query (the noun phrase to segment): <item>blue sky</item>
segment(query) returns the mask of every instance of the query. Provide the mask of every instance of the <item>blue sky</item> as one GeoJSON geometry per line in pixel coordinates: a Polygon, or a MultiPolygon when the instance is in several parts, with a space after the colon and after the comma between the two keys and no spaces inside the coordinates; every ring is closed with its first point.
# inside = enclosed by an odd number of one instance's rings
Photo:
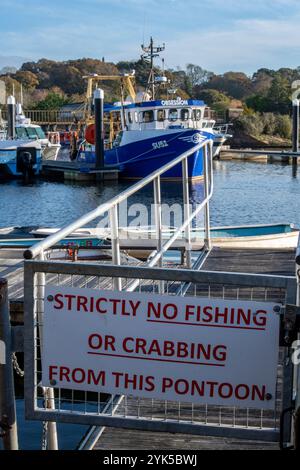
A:
{"type": "Polygon", "coordinates": [[[230,70],[243,71],[250,74],[260,67],[276,68],[300,66],[300,0],[50,0],[0,0],[0,30],[1,34],[0,67],[14,63],[19,65],[23,58],[34,60],[43,57],[59,60],[84,57],[104,58],[109,61],[136,59],[140,54],[140,45],[144,38],[146,43],[151,33],[158,43],[166,42],[167,46],[165,57],[167,67],[185,66],[189,62],[196,63],[207,69],[220,73],[230,70]]]}

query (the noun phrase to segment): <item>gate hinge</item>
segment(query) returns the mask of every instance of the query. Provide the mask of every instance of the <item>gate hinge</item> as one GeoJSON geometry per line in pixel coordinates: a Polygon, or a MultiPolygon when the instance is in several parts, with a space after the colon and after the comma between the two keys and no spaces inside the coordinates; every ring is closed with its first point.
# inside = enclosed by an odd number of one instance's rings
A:
{"type": "Polygon", "coordinates": [[[297,335],[300,330],[300,307],[295,305],[287,304],[281,309],[282,324],[281,333],[281,346],[289,346],[297,339],[297,335]]]}

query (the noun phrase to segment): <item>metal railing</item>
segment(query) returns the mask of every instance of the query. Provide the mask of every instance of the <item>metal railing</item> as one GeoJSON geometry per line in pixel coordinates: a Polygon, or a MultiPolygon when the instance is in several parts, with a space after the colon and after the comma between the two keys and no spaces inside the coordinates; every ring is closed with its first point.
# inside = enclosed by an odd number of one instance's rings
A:
{"type": "Polygon", "coordinates": [[[229,131],[230,131],[230,128],[234,125],[230,123],[226,123],[224,124],[216,124],[213,129],[220,134],[222,134],[226,136],[230,136],[231,135],[229,131]]]}
{"type": "MultiPolygon", "coordinates": [[[[128,429],[145,429],[149,431],[174,432],[209,436],[279,442],[281,434],[281,419],[283,411],[292,408],[292,392],[293,368],[290,348],[281,348],[277,376],[276,401],[273,409],[260,409],[192,403],[165,401],[157,399],[143,399],[132,396],[111,395],[108,399],[104,392],[91,392],[78,395],[76,391],[57,387],[51,399],[51,407],[45,405],[40,384],[43,366],[40,361],[43,344],[43,316],[45,296],[38,288],[40,276],[44,276],[45,284],[52,287],[82,287],[97,289],[114,290],[114,280],[121,278],[123,290],[128,291],[134,279],[138,284],[135,292],[143,292],[154,296],[158,294],[160,282],[165,284],[165,295],[171,299],[178,294],[177,285],[189,284],[188,297],[206,297],[211,299],[240,300],[263,302],[275,302],[282,305],[295,302],[296,288],[294,277],[198,271],[183,269],[169,269],[129,266],[121,266],[75,263],[28,261],[25,264],[25,364],[26,370],[25,387],[26,414],[28,419],[117,427],[128,429]]],[[[282,434],[282,441],[289,442],[291,434],[288,415],[282,434]]],[[[102,430],[94,430],[96,434],[102,430]]]]}
{"type": "MultiPolygon", "coordinates": [[[[213,192],[212,153],[212,141],[208,140],[195,146],[181,155],[144,178],[107,202],[102,204],[52,235],[43,240],[24,252],[25,259],[33,259],[38,257],[43,260],[45,252],[63,240],[75,231],[85,226],[108,212],[110,221],[112,252],[112,261],[114,265],[120,265],[120,245],[118,213],[119,205],[133,195],[153,182],[153,189],[155,213],[155,223],[157,238],[157,248],[153,251],[149,257],[148,265],[151,267],[161,264],[164,255],[171,247],[184,231],[186,244],[186,261],[187,267],[191,267],[191,224],[201,211],[204,211],[204,219],[205,231],[203,251],[204,255],[211,250],[209,211],[209,202],[212,196],[213,192]],[[163,238],[162,213],[161,186],[161,177],[170,170],[181,163],[182,169],[183,199],[184,215],[182,224],[165,242],[163,238]],[[204,194],[204,200],[198,205],[194,211],[190,212],[189,188],[188,159],[196,152],[203,152],[204,194]]],[[[120,289],[120,281],[115,281],[115,288],[120,289]]]]}
{"type": "MultiPolygon", "coordinates": [[[[27,118],[30,119],[33,124],[46,125],[51,125],[59,124],[70,125],[74,123],[77,118],[77,121],[82,113],[71,112],[65,112],[59,109],[47,110],[35,109],[37,110],[24,110],[24,113],[27,118]]],[[[3,119],[7,120],[7,110],[2,110],[3,119]]]]}
{"type": "MultiPolygon", "coordinates": [[[[163,292],[166,296],[185,295],[208,298],[274,302],[283,306],[296,303],[296,285],[294,277],[209,272],[186,269],[163,269],[162,258],[183,231],[186,243],[187,267],[191,268],[191,222],[203,209],[205,221],[204,253],[210,251],[209,202],[213,191],[212,168],[212,142],[207,142],[198,145],[145,178],[117,196],[31,248],[25,254],[27,259],[40,259],[25,262],[25,365],[26,369],[25,386],[26,413],[28,418],[53,422],[80,423],[97,426],[107,426],[167,432],[177,432],[233,438],[257,439],[263,441],[289,443],[291,439],[293,400],[299,403],[299,394],[296,394],[295,369],[292,359],[292,348],[282,346],[278,367],[275,409],[255,409],[168,402],[136,398],[129,396],[112,395],[109,399],[103,392],[78,397],[76,390],[66,390],[62,388],[49,389],[48,400],[44,401],[44,390],[39,386],[43,365],[40,361],[43,342],[45,286],[115,290],[143,292],[154,295],[163,292]],[[146,266],[121,266],[118,214],[118,205],[149,184],[153,183],[157,245],[146,266]],[[80,263],[60,263],[53,261],[43,261],[46,251],[73,232],[107,212],[110,217],[113,265],[80,263]],[[161,215],[161,178],[169,169],[182,164],[183,196],[185,204],[184,222],[167,241],[163,239],[161,215]],[[188,157],[203,148],[204,168],[204,200],[192,213],[189,208],[188,157]]],[[[87,437],[90,442],[102,432],[95,427],[87,437]]],[[[57,445],[55,440],[48,446],[54,449],[57,445]]],[[[300,261],[300,242],[296,260],[300,261]]]]}
{"type": "MultiPolygon", "coordinates": [[[[121,203],[151,183],[153,184],[153,189],[155,212],[155,224],[157,240],[157,248],[151,253],[148,263],[148,267],[163,266],[163,256],[169,250],[180,235],[184,232],[186,244],[186,264],[189,269],[192,265],[191,248],[191,223],[203,209],[204,210],[205,230],[205,236],[203,250],[203,263],[210,250],[209,202],[213,193],[212,152],[212,142],[210,140],[197,145],[154,172],[115,197],[57,232],[24,252],[25,259],[32,259],[37,258],[42,262],[45,258],[45,253],[73,232],[109,212],[111,235],[112,261],[114,265],[121,265],[120,239],[119,234],[118,208],[121,203]],[[163,237],[161,187],[161,177],[177,165],[181,165],[182,171],[184,217],[182,225],[164,242],[163,237]],[[188,160],[196,152],[202,152],[203,160],[204,186],[204,199],[192,213],[190,212],[189,189],[188,160]]],[[[43,307],[44,291],[46,283],[46,274],[40,271],[36,277],[36,300],[34,309],[39,327],[39,337],[43,338],[43,307]]],[[[55,423],[51,421],[48,425],[48,449],[57,449],[58,447],[55,423]]],[[[56,407],[54,390],[50,388],[48,392],[48,408],[54,412],[56,407]]],[[[113,289],[122,290],[122,279],[117,277],[112,280],[113,289]]],[[[141,282],[137,279],[132,281],[130,285],[125,288],[129,291],[134,291],[141,282]]],[[[164,283],[162,280],[159,284],[159,292],[164,292],[164,283]]],[[[25,310],[30,312],[30,308],[26,304],[25,310]]],[[[27,277],[25,271],[25,283],[27,277]]],[[[112,401],[112,406],[116,405],[112,401]]]]}

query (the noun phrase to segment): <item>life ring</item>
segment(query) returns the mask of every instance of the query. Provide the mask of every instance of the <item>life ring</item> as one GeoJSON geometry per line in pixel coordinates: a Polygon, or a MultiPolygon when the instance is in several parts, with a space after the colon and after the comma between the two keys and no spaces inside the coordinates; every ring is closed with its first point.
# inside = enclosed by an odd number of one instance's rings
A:
{"type": "Polygon", "coordinates": [[[88,143],[94,145],[95,143],[95,125],[93,124],[89,124],[91,125],[88,125],[85,131],[85,138],[88,143]]]}

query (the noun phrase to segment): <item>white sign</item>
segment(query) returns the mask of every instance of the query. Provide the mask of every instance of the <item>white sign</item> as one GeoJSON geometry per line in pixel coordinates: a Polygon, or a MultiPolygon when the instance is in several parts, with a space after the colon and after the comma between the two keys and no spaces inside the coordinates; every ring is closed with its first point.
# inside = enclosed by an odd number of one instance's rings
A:
{"type": "Polygon", "coordinates": [[[275,304],[262,302],[225,300],[194,297],[176,297],[151,294],[118,292],[47,286],[45,295],[44,342],[42,362],[43,369],[42,384],[46,386],[129,395],[167,400],[270,409],[275,407],[276,384],[279,342],[279,318],[274,311],[275,304]]]}

